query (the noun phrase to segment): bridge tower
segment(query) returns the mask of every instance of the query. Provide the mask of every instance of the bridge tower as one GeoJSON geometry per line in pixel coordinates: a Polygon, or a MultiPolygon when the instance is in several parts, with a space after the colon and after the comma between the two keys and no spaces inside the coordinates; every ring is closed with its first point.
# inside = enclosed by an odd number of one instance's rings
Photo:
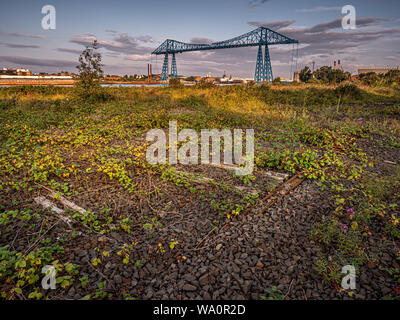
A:
{"type": "Polygon", "coordinates": [[[171,73],[171,77],[174,78],[178,78],[178,74],[176,62],[175,53],[172,53],[172,58],[171,73]]]}
{"type": "Polygon", "coordinates": [[[258,84],[264,81],[265,76],[264,67],[264,61],[262,51],[262,44],[260,40],[257,58],[255,71],[254,82],[258,84]]]}
{"type": "Polygon", "coordinates": [[[169,53],[165,53],[165,56],[163,64],[161,76],[161,80],[168,80],[169,72],[168,54],[169,53]]]}
{"type": "Polygon", "coordinates": [[[273,78],[272,67],[269,53],[269,49],[267,44],[265,44],[265,54],[263,58],[262,46],[264,46],[260,40],[259,46],[255,71],[255,74],[254,79],[255,83],[259,84],[265,81],[272,82],[273,78]]]}
{"type": "Polygon", "coordinates": [[[265,50],[264,69],[264,81],[273,82],[273,78],[272,67],[270,59],[268,44],[266,44],[265,46],[265,50]]]}

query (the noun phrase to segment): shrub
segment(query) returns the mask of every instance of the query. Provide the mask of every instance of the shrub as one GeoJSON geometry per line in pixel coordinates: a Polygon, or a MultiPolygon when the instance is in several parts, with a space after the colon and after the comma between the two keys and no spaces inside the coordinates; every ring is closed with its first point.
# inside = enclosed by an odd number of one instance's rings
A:
{"type": "Polygon", "coordinates": [[[216,86],[216,85],[203,79],[202,79],[194,86],[197,88],[204,89],[211,88],[215,88],[216,86]]]}
{"type": "Polygon", "coordinates": [[[104,102],[109,101],[114,99],[114,96],[108,91],[100,86],[94,86],[90,88],[86,88],[78,84],[74,88],[74,96],[76,99],[90,104],[98,102],[104,102]]]}
{"type": "Polygon", "coordinates": [[[101,54],[97,52],[98,47],[96,39],[91,46],[87,46],[85,50],[81,54],[79,58],[79,62],[80,64],[76,67],[79,71],[79,80],[76,84],[74,90],[74,96],[80,100],[90,103],[99,102],[104,102],[110,99],[112,96],[110,93],[105,91],[101,86],[99,82],[99,78],[101,73],[103,72],[102,68],[101,59],[102,59],[101,54]]]}
{"type": "Polygon", "coordinates": [[[376,85],[380,80],[380,75],[379,75],[374,72],[370,72],[366,73],[363,73],[359,75],[359,79],[362,84],[372,86],[372,85],[376,85]]]}
{"type": "Polygon", "coordinates": [[[175,78],[171,78],[170,80],[169,78],[169,86],[173,88],[182,88],[185,86],[181,83],[180,79],[175,78]]]}
{"type": "Polygon", "coordinates": [[[335,89],[335,93],[339,95],[344,97],[345,96],[353,98],[360,98],[362,90],[358,87],[355,85],[351,83],[345,83],[340,85],[335,89]]]}
{"type": "Polygon", "coordinates": [[[270,90],[271,88],[271,84],[268,82],[264,82],[259,85],[257,86],[264,91],[265,90],[270,90]]]}
{"type": "Polygon", "coordinates": [[[280,84],[281,83],[281,79],[282,78],[278,77],[274,79],[273,82],[275,84],[280,84]]]}
{"type": "Polygon", "coordinates": [[[0,102],[0,110],[4,111],[11,108],[16,106],[17,100],[16,98],[11,98],[13,99],[1,99],[0,102]]]}
{"type": "Polygon", "coordinates": [[[320,80],[325,83],[335,84],[336,83],[340,83],[344,81],[349,80],[350,76],[351,76],[350,73],[342,71],[343,70],[334,69],[331,67],[327,66],[323,66],[315,71],[314,73],[314,77],[319,80],[320,80]]]}
{"type": "Polygon", "coordinates": [[[304,82],[308,82],[312,77],[312,73],[308,66],[305,67],[305,68],[301,70],[299,75],[300,81],[304,82]]]}
{"type": "Polygon", "coordinates": [[[65,93],[69,91],[69,88],[62,87],[58,87],[51,85],[45,86],[47,85],[19,85],[17,86],[12,86],[8,88],[3,88],[5,89],[1,90],[10,95],[25,95],[36,94],[45,96],[49,96],[57,94],[61,94],[65,93]]]}

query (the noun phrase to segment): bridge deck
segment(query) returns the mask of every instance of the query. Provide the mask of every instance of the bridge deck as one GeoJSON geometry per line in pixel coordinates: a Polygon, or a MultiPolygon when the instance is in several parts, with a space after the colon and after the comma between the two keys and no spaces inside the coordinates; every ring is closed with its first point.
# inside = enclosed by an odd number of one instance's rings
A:
{"type": "Polygon", "coordinates": [[[210,50],[253,46],[266,45],[288,44],[293,43],[298,43],[298,41],[281,34],[268,28],[260,27],[259,28],[237,37],[228,40],[207,44],[198,44],[186,43],[170,39],[165,40],[159,47],[152,52],[152,54],[159,55],[169,53],[179,53],[193,51],[210,50]]]}

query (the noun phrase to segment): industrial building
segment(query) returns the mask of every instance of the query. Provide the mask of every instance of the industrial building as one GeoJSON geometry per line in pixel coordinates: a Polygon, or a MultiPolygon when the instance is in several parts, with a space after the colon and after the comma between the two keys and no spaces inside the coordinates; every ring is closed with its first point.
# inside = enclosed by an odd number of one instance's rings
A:
{"type": "Polygon", "coordinates": [[[394,70],[394,68],[364,68],[362,69],[358,69],[358,73],[359,75],[361,74],[370,73],[372,72],[378,74],[385,74],[391,70],[394,70]]]}
{"type": "Polygon", "coordinates": [[[0,71],[0,77],[1,75],[16,76],[32,76],[32,72],[28,69],[16,69],[2,68],[0,71]]]}

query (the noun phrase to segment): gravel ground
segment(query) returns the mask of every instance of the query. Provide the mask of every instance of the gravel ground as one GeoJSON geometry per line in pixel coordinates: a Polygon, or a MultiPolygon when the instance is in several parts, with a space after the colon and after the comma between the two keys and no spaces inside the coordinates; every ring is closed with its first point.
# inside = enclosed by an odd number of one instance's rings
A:
{"type": "MultiPolygon", "coordinates": [[[[362,266],[356,282],[357,288],[353,296],[338,292],[330,285],[324,283],[322,278],[314,269],[320,248],[310,237],[310,229],[325,216],[330,215],[335,208],[335,202],[329,191],[321,191],[315,181],[307,180],[276,203],[264,214],[260,214],[257,207],[247,215],[233,218],[229,223],[206,201],[199,200],[198,195],[190,193],[187,189],[160,180],[155,182],[162,188],[160,194],[150,201],[151,208],[145,204],[139,206],[129,197],[123,198],[117,188],[105,193],[102,189],[105,185],[91,186],[100,191],[83,193],[71,199],[81,206],[90,209],[107,205],[113,208],[115,218],[122,212],[128,213],[134,221],[157,214],[161,227],[152,235],[142,227],[142,221],[133,226],[130,234],[122,231],[112,232],[106,236],[97,234],[87,235],[84,228],[75,227],[83,233],[75,238],[70,238],[71,231],[62,222],[55,225],[46,235],[52,239],[65,238],[70,240],[64,243],[65,253],[60,259],[78,264],[80,275],[85,274],[89,276],[90,284],[84,288],[78,280],[65,292],[50,292],[49,297],[58,298],[79,299],[93,292],[100,282],[106,281],[106,291],[113,294],[113,298],[122,298],[125,292],[138,299],[259,299],[268,295],[265,291],[274,287],[287,299],[380,299],[391,293],[396,284],[395,280],[381,268],[400,268],[395,258],[399,248],[399,243],[385,241],[381,225],[377,224],[369,243],[363,244],[372,251],[380,252],[380,265],[368,264],[362,266]],[[132,263],[123,264],[121,256],[116,254],[124,243],[131,243],[135,239],[138,243],[130,255],[132,263]],[[110,251],[111,255],[95,267],[91,263],[103,250],[110,251]],[[180,242],[173,251],[168,248],[168,243],[172,238],[180,242]],[[157,246],[160,241],[167,247],[165,253],[160,253],[157,246]],[[211,232],[217,226],[218,232],[211,232]]],[[[9,244],[18,251],[23,251],[32,244],[24,233],[23,224],[14,224],[9,231],[0,233],[0,245],[9,244]]],[[[234,185],[244,186],[222,169],[204,167],[197,172],[234,185]]],[[[385,173],[391,165],[384,163],[384,159],[392,161],[398,160],[398,150],[383,150],[373,171],[379,173],[385,173]]],[[[261,175],[246,188],[259,190],[261,198],[278,183],[261,175]]],[[[1,203],[9,203],[9,197],[23,202],[27,194],[2,194],[1,203]]],[[[220,201],[229,197],[240,199],[228,190],[218,189],[216,196],[220,201]]],[[[211,186],[199,184],[197,188],[207,190],[211,186]]],[[[54,217],[49,219],[50,223],[59,221],[54,217]]]]}
{"type": "MultiPolygon", "coordinates": [[[[265,290],[274,286],[288,299],[351,299],[337,292],[329,285],[324,285],[322,279],[313,268],[318,255],[318,246],[309,237],[312,225],[334,209],[334,204],[312,181],[305,182],[269,209],[265,215],[259,215],[255,212],[232,221],[214,236],[207,237],[200,247],[196,247],[210,228],[209,223],[216,214],[201,207],[201,202],[194,202],[181,211],[181,220],[162,218],[163,227],[156,238],[166,238],[185,239],[174,251],[161,254],[154,251],[158,240],[152,239],[145,240],[146,234],[136,237],[141,244],[134,248],[133,259],[142,259],[143,266],[123,265],[120,257],[114,255],[95,268],[90,262],[98,255],[94,250],[95,247],[112,252],[118,251],[121,243],[128,242],[132,237],[122,233],[112,232],[109,237],[94,235],[90,236],[84,235],[76,241],[67,244],[66,255],[69,261],[80,265],[80,272],[88,274],[93,288],[102,281],[107,280],[107,291],[116,295],[124,291],[140,299],[258,299],[266,295],[265,290]]],[[[357,282],[356,299],[374,299],[381,298],[392,291],[393,280],[375,266],[368,265],[362,267],[357,282]]],[[[69,289],[65,298],[80,299],[88,293],[88,289],[77,283],[69,289]]],[[[381,259],[382,264],[388,267],[398,267],[394,259],[396,247],[394,246],[381,259]]],[[[66,232],[61,226],[53,231],[53,235],[66,232]]],[[[22,250],[26,244],[22,243],[15,248],[22,250]]]]}

